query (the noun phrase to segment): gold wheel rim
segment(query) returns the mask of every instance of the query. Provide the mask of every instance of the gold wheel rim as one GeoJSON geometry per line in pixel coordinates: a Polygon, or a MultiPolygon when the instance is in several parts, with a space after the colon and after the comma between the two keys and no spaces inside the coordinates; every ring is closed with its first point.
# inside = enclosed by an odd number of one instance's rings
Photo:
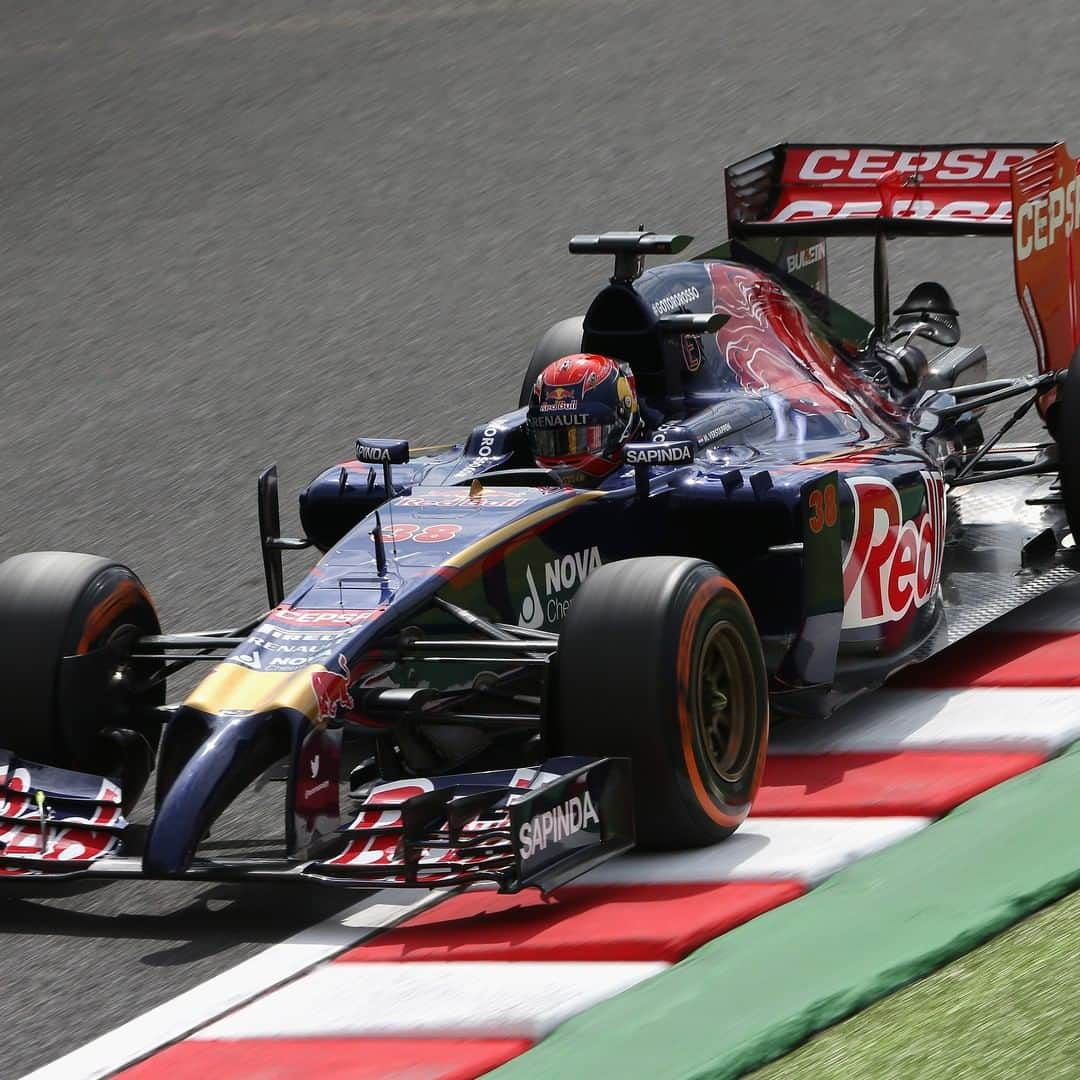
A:
{"type": "Polygon", "coordinates": [[[753,727],[751,711],[756,706],[750,658],[741,636],[731,623],[721,621],[711,627],[702,645],[697,687],[694,695],[695,721],[703,753],[714,775],[726,783],[738,783],[745,775],[750,765],[753,747],[753,727]]]}

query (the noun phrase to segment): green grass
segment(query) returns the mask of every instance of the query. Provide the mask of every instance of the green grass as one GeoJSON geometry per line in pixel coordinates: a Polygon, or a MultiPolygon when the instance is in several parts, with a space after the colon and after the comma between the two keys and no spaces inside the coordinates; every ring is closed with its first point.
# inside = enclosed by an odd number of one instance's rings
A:
{"type": "Polygon", "coordinates": [[[819,1035],[789,1055],[752,1074],[755,1080],[788,1080],[792,1078],[912,1078],[1047,1078],[1080,1077],[1080,893],[1075,893],[925,979],[877,1003],[847,1021],[819,1035]]]}

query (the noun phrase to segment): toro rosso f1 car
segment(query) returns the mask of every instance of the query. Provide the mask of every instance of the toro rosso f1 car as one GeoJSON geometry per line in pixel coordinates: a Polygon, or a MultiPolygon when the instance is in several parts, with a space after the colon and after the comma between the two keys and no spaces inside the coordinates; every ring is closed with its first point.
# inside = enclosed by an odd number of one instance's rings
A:
{"type": "Polygon", "coordinates": [[[127,567],[90,555],[46,552],[17,555],[0,566],[0,679],[6,694],[0,741],[0,871],[11,883],[85,876],[329,882],[361,886],[555,886],[636,843],[660,849],[721,841],[748,815],[764,766],[770,718],[818,717],[1074,574],[1071,537],[1080,525],[1080,172],[1062,144],[1000,146],[779,145],[725,170],[729,240],[691,259],[644,269],[647,255],[681,253],[691,238],[640,231],[574,237],[570,252],[614,257],[614,273],[581,316],[558,323],[540,341],[526,370],[519,408],[479,424],[461,445],[417,450],[401,439],[357,438],[354,457],[325,471],[300,495],[301,538],[281,536],[275,468],[259,477],[257,505],[268,598],[266,614],[233,628],[163,635],[144,585],[127,567]],[[1030,374],[988,380],[983,346],[961,343],[958,314],[943,286],[926,281],[892,312],[885,254],[894,236],[1011,235],[1018,297],[1037,347],[1030,374]],[[569,488],[528,454],[523,404],[550,362],[581,351],[629,365],[649,423],[625,448],[622,464],[594,487],[569,488]],[[211,858],[199,845],[239,792],[286,763],[284,846],[278,858],[211,858]],[[826,238],[862,235],[874,240],[874,315],[866,321],[828,297],[826,238]],[[210,672],[182,703],[166,704],[166,679],[198,661],[210,672]],[[322,555],[303,580],[286,594],[282,551],[309,547],[322,555]],[[1031,408],[1045,421],[1046,437],[1033,445],[1002,444],[1003,434],[1031,408]],[[153,816],[138,836],[125,819],[156,770],[153,816]],[[986,431],[988,406],[1015,399],[1016,408],[996,431],[986,431]]]}

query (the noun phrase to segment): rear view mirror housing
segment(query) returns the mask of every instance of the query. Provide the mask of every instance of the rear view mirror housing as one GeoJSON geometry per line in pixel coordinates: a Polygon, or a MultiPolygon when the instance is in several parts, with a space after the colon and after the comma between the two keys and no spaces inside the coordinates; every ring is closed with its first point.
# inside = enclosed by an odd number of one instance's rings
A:
{"type": "Polygon", "coordinates": [[[668,466],[672,468],[692,464],[696,456],[696,441],[692,436],[684,437],[679,432],[675,438],[672,432],[668,432],[662,441],[636,442],[628,443],[624,450],[624,460],[635,468],[635,485],[637,497],[642,500],[648,499],[650,491],[650,469],[655,466],[668,466]]]}
{"type": "Polygon", "coordinates": [[[694,439],[679,439],[666,439],[662,442],[642,442],[628,443],[625,448],[625,459],[628,464],[648,467],[658,465],[682,465],[691,464],[696,458],[696,443],[694,439]]]}
{"type": "Polygon", "coordinates": [[[357,438],[355,446],[355,455],[357,460],[365,464],[380,465],[397,465],[409,463],[410,457],[408,440],[357,438]]]}

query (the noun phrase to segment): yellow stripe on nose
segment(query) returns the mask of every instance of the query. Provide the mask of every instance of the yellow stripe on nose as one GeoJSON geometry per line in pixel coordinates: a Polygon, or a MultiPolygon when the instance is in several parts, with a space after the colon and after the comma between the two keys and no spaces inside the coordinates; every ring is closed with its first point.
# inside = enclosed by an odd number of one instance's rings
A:
{"type": "Polygon", "coordinates": [[[186,705],[214,715],[228,709],[262,712],[282,708],[294,709],[314,722],[318,720],[318,705],[311,677],[313,673],[327,670],[317,663],[296,671],[284,672],[255,671],[235,663],[221,663],[208,675],[185,701],[186,705]]]}

